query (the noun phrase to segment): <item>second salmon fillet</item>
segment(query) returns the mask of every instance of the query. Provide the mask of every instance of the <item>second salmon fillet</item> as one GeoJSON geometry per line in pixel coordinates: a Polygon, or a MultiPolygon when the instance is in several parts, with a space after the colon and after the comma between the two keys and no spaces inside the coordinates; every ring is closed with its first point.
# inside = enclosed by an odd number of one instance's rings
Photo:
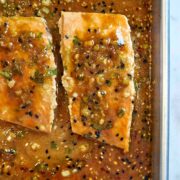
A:
{"type": "Polygon", "coordinates": [[[133,77],[134,79],[134,54],[130,34],[130,28],[126,17],[122,15],[103,14],[91,13],[84,13],[62,12],[62,16],[59,22],[60,33],[61,35],[61,53],[64,69],[64,74],[62,78],[64,87],[67,92],[69,100],[69,107],[71,124],[73,132],[88,138],[93,138],[105,143],[121,148],[126,152],[129,150],[130,132],[133,108],[133,103],[135,91],[133,77]]]}

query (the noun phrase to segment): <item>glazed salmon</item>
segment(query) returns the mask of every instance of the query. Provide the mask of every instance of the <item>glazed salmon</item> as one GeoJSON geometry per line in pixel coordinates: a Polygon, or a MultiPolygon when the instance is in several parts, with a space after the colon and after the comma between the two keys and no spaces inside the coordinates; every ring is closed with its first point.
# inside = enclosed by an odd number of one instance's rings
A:
{"type": "Polygon", "coordinates": [[[54,110],[56,106],[56,88],[55,79],[57,71],[52,50],[52,38],[47,28],[45,20],[41,18],[31,17],[0,17],[0,100],[0,119],[9,122],[33,129],[50,133],[54,117],[54,110]]]}
{"type": "Polygon", "coordinates": [[[130,135],[130,131],[132,116],[135,91],[133,77],[134,79],[134,55],[130,33],[130,28],[126,17],[122,15],[87,13],[61,12],[63,13],[59,22],[59,26],[61,37],[61,53],[64,69],[64,74],[62,78],[63,84],[69,99],[69,108],[71,124],[73,132],[88,138],[93,138],[105,143],[121,148],[126,152],[129,150],[130,135]]]}

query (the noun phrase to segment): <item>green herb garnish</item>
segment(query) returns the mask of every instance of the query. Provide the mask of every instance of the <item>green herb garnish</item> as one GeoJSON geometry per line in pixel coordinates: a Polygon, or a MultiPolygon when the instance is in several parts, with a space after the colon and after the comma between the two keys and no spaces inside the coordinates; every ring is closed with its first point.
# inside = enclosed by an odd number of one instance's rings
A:
{"type": "Polygon", "coordinates": [[[54,69],[51,68],[47,69],[47,70],[45,74],[39,72],[39,70],[36,70],[33,77],[30,77],[30,79],[37,83],[41,84],[44,83],[44,78],[49,77],[56,75],[57,75],[57,69],[54,69]]]}
{"type": "Polygon", "coordinates": [[[46,46],[45,50],[52,50],[53,49],[53,45],[52,41],[49,40],[49,44],[46,46]]]}
{"type": "Polygon", "coordinates": [[[119,110],[117,114],[119,118],[120,116],[120,118],[124,116],[125,112],[125,110],[126,109],[123,108],[119,109],[119,110]]]}
{"type": "Polygon", "coordinates": [[[44,83],[44,75],[37,70],[37,72],[36,70],[33,77],[30,77],[31,80],[35,82],[40,84],[44,83]]]}
{"type": "Polygon", "coordinates": [[[134,80],[135,91],[138,91],[139,87],[139,84],[135,81],[134,80]]]}
{"type": "Polygon", "coordinates": [[[25,136],[25,132],[23,131],[17,131],[16,136],[19,138],[23,138],[25,136]]]}
{"type": "Polygon", "coordinates": [[[65,154],[71,154],[72,153],[72,149],[68,147],[66,148],[65,149],[65,154]]]}
{"type": "Polygon", "coordinates": [[[76,36],[75,35],[73,41],[74,45],[80,45],[80,41],[78,37],[76,36]]]}
{"type": "Polygon", "coordinates": [[[44,163],[37,163],[34,168],[35,171],[42,172],[46,171],[48,167],[48,165],[44,163]]]}
{"type": "Polygon", "coordinates": [[[55,141],[51,141],[51,143],[50,144],[52,149],[57,149],[58,147],[56,142],[55,141]]]}
{"type": "Polygon", "coordinates": [[[12,79],[12,73],[8,71],[0,71],[0,76],[4,77],[5,79],[10,80],[12,79]]]}
{"type": "Polygon", "coordinates": [[[103,124],[95,123],[94,123],[91,125],[92,127],[93,128],[100,131],[103,130],[111,129],[112,127],[112,122],[110,121],[108,122],[103,124]]]}
{"type": "Polygon", "coordinates": [[[57,69],[55,67],[54,69],[50,68],[48,69],[47,70],[45,76],[48,77],[57,75],[57,69]]]}
{"type": "Polygon", "coordinates": [[[38,39],[42,38],[43,33],[42,32],[38,32],[36,36],[38,39]]]}

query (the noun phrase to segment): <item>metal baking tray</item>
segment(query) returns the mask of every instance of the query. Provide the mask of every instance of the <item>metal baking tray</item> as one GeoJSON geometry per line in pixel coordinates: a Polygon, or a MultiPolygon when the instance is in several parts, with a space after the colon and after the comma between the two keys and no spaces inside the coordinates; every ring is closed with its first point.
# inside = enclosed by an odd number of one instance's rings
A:
{"type": "Polygon", "coordinates": [[[153,163],[152,161],[153,167],[153,180],[169,180],[169,175],[168,171],[169,169],[169,146],[168,148],[169,133],[168,129],[169,125],[169,106],[168,102],[169,96],[169,56],[168,58],[169,52],[169,11],[169,6],[170,0],[153,0],[153,19],[152,42],[152,79],[154,88],[153,93],[153,123],[154,121],[153,128],[153,163]]]}

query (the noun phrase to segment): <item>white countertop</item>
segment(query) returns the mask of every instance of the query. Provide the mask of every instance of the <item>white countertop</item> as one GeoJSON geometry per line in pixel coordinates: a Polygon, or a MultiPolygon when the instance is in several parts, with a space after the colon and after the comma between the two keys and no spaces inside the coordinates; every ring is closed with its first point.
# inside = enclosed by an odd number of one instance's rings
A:
{"type": "Polygon", "coordinates": [[[171,11],[170,16],[170,46],[171,44],[170,51],[170,82],[170,144],[169,142],[170,147],[169,162],[170,162],[169,167],[169,180],[180,180],[180,0],[170,0],[171,5],[170,10],[171,11]]]}

